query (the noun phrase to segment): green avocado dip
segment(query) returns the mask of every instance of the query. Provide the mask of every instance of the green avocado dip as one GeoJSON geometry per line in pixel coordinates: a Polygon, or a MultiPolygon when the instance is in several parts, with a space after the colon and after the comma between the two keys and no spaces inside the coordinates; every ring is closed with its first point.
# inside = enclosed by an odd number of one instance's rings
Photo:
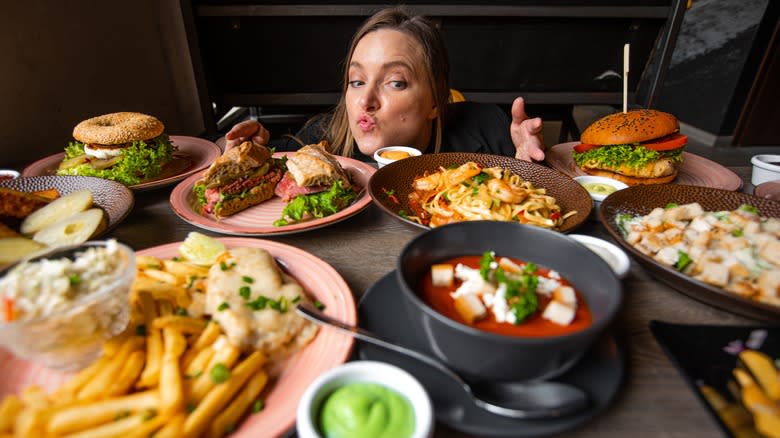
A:
{"type": "Polygon", "coordinates": [[[611,194],[617,190],[614,186],[608,184],[600,183],[586,183],[582,185],[589,193],[605,195],[611,194]]]}
{"type": "Polygon", "coordinates": [[[369,383],[350,383],[339,388],[329,395],[325,401],[319,413],[319,429],[324,438],[361,438],[365,437],[382,438],[403,438],[412,436],[415,426],[415,416],[411,403],[403,396],[397,392],[379,384],[369,383]]]}

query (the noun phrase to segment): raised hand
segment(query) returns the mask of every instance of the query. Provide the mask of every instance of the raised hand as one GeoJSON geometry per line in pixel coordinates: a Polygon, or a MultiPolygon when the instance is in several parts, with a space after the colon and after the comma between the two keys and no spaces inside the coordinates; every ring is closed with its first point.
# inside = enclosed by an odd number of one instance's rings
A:
{"type": "Polygon", "coordinates": [[[521,96],[514,100],[511,111],[512,119],[510,127],[510,132],[513,143],[516,149],[515,158],[528,161],[540,161],[545,159],[543,135],[542,129],[543,125],[541,118],[537,118],[529,119],[525,111],[524,100],[521,96]]]}

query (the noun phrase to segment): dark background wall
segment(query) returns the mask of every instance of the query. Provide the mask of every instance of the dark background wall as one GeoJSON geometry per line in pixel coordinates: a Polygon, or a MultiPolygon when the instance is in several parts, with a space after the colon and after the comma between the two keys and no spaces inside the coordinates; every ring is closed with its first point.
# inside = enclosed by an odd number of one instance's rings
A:
{"type": "MultiPolygon", "coordinates": [[[[73,126],[84,118],[112,111],[133,110],[151,113],[163,120],[172,134],[199,135],[205,131],[179,0],[104,0],[76,0],[65,2],[27,0],[23,2],[3,2],[0,11],[0,51],[3,55],[0,73],[0,167],[19,167],[36,159],[61,151],[70,138],[73,126]]],[[[735,117],[729,118],[729,111],[739,111],[745,92],[740,86],[750,52],[755,49],[756,29],[770,0],[695,0],[685,18],[673,63],[663,90],[661,107],[677,114],[682,121],[714,136],[727,135],[733,130],[735,117]]],[[[284,43],[284,34],[270,43],[284,43]]]]}
{"type": "Polygon", "coordinates": [[[658,108],[673,113],[687,124],[718,137],[732,135],[757,64],[752,55],[756,49],[760,55],[767,41],[756,41],[756,35],[770,0],[696,0],[686,13],[659,102],[658,108]],[[753,74],[743,75],[748,68],[753,74]]]}

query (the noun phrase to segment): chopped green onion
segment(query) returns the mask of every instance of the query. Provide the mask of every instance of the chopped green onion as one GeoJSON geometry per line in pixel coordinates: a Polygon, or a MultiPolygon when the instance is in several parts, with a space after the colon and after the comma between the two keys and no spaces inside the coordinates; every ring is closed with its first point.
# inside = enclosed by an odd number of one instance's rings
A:
{"type": "Polygon", "coordinates": [[[262,296],[258,296],[255,300],[245,303],[246,306],[255,311],[261,310],[265,308],[267,305],[269,300],[265,297],[261,295],[262,296]]]}
{"type": "Polygon", "coordinates": [[[263,410],[264,408],[264,401],[260,399],[257,399],[253,404],[251,409],[252,413],[257,413],[263,410]]]}
{"type": "Polygon", "coordinates": [[[754,214],[758,214],[758,209],[755,207],[751,205],[747,204],[743,204],[738,207],[738,210],[754,214]]]}
{"type": "Polygon", "coordinates": [[[210,376],[213,382],[218,384],[226,381],[230,376],[230,370],[225,364],[221,363],[216,363],[210,371],[210,376]]]}
{"type": "Polygon", "coordinates": [[[222,302],[217,308],[218,311],[223,311],[231,307],[229,305],[227,302],[222,302]]]}
{"type": "Polygon", "coordinates": [[[151,408],[144,410],[141,414],[141,418],[143,421],[147,421],[153,418],[158,414],[156,410],[151,408]]]}

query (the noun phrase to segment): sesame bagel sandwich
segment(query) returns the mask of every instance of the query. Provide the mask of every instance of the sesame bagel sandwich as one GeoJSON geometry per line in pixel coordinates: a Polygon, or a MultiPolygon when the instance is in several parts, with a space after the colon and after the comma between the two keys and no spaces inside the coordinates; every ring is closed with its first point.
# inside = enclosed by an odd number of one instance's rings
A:
{"type": "Polygon", "coordinates": [[[589,126],[581,135],[581,143],[574,147],[573,158],[576,164],[585,172],[592,175],[604,176],[619,180],[629,185],[669,183],[677,177],[679,165],[682,161],[682,151],[687,142],[687,137],[679,133],[679,123],[676,117],[668,113],[649,109],[642,109],[611,114],[600,119],[589,126]]]}
{"type": "Polygon", "coordinates": [[[135,112],[119,112],[94,117],[81,122],[72,130],[75,141],[71,141],[65,149],[65,156],[57,171],[57,175],[71,175],[94,176],[114,180],[127,185],[133,185],[159,176],[162,172],[163,166],[172,160],[175,148],[164,131],[164,123],[152,116],[135,112]]]}

